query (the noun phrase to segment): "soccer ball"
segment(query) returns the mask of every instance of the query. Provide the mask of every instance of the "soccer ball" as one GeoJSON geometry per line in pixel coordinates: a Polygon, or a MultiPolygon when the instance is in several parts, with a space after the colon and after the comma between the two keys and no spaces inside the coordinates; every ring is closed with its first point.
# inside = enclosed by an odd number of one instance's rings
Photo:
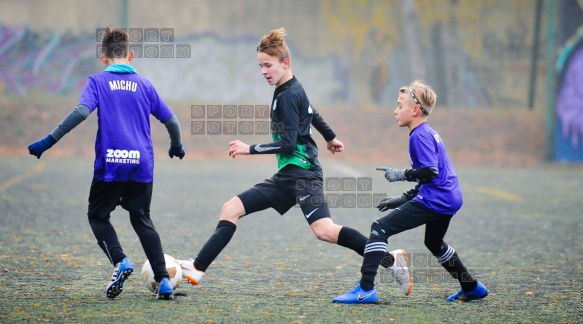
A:
{"type": "MultiPolygon", "coordinates": [[[[164,254],[166,267],[170,277],[170,281],[173,289],[177,288],[181,282],[182,276],[182,270],[180,264],[171,256],[167,254],[164,254]]],[[[142,283],[150,292],[155,293],[157,289],[156,283],[154,279],[154,273],[151,267],[149,260],[146,260],[142,268],[141,273],[142,283]]]]}

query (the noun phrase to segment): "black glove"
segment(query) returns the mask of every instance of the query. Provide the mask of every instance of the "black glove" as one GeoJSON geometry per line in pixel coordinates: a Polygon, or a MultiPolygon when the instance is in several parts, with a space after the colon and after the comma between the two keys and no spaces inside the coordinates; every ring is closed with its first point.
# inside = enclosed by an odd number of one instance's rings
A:
{"type": "Polygon", "coordinates": [[[405,194],[400,195],[402,196],[393,197],[389,197],[382,199],[379,203],[377,207],[378,208],[380,212],[384,212],[390,209],[394,209],[402,205],[408,201],[408,200],[405,194]]]}
{"type": "Polygon", "coordinates": [[[44,138],[33,143],[28,146],[29,152],[30,154],[36,156],[38,160],[39,158],[40,160],[41,155],[48,149],[52,147],[56,142],[52,135],[49,134],[44,138]]]}
{"type": "Polygon", "coordinates": [[[175,156],[179,157],[181,160],[185,155],[185,151],[182,145],[178,146],[179,147],[170,146],[168,153],[170,157],[171,158],[173,158],[175,156]]]}
{"type": "Polygon", "coordinates": [[[402,181],[406,180],[405,173],[406,170],[402,170],[396,169],[389,167],[377,167],[376,170],[383,171],[385,171],[385,177],[389,182],[402,181]]]}

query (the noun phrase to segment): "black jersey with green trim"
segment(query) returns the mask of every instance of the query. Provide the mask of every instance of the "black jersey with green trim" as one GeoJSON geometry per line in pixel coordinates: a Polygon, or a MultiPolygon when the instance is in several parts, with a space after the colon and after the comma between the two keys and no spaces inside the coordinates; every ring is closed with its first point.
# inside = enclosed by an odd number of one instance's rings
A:
{"type": "Polygon", "coordinates": [[[276,88],[273,97],[270,111],[272,142],[267,144],[256,144],[250,146],[250,154],[276,154],[279,171],[288,165],[294,165],[306,170],[321,171],[321,167],[317,158],[318,152],[317,146],[311,136],[311,124],[323,135],[326,142],[335,138],[335,134],[323,119],[311,105],[300,82],[294,77],[276,88]]]}

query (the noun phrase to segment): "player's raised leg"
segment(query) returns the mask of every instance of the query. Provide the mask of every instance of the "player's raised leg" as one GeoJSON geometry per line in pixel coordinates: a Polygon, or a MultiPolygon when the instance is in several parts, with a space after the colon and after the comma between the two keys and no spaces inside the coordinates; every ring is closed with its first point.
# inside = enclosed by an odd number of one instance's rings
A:
{"type": "Polygon", "coordinates": [[[245,215],[245,209],[240,198],[236,196],[223,205],[220,220],[217,225],[215,231],[207,241],[195,259],[185,260],[180,260],[183,275],[190,284],[197,285],[203,279],[205,272],[210,265],[228,244],[236,231],[236,225],[239,219],[245,215]]]}

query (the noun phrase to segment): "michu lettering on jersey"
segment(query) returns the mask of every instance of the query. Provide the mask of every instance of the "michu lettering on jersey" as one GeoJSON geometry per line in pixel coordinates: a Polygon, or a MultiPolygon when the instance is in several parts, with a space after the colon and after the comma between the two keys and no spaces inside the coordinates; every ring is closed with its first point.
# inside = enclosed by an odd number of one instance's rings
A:
{"type": "Polygon", "coordinates": [[[136,92],[137,88],[137,83],[133,81],[123,80],[113,80],[108,82],[111,90],[124,90],[129,91],[136,92]]]}

